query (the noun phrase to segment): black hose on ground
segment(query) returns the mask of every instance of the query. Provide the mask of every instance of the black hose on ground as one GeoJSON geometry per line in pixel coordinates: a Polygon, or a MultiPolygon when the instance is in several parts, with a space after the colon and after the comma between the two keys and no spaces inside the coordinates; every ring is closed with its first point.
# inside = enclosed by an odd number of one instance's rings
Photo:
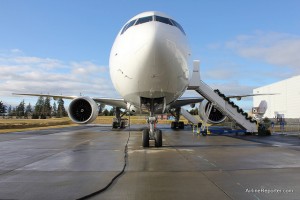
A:
{"type": "Polygon", "coordinates": [[[128,143],[131,135],[130,126],[130,113],[129,115],[129,132],[128,137],[124,150],[124,165],[122,170],[114,177],[111,180],[105,187],[98,190],[92,193],[85,196],[81,197],[75,200],[85,200],[100,194],[108,189],[114,182],[117,179],[124,173],[128,162],[128,143]]]}

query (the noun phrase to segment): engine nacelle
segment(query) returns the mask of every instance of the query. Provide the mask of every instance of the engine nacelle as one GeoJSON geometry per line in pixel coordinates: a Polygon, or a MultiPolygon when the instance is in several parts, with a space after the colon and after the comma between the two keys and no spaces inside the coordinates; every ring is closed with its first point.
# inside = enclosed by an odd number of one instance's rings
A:
{"type": "Polygon", "coordinates": [[[68,109],[68,114],[71,120],[76,123],[81,124],[85,124],[90,123],[94,121],[98,115],[98,107],[97,103],[94,100],[89,97],[79,97],[75,99],[71,101],[71,102],[68,109]]]}
{"type": "MultiPolygon", "coordinates": [[[[211,112],[207,121],[207,122],[211,124],[215,124],[222,123],[224,120],[225,122],[226,116],[224,114],[213,106],[211,112]]],[[[207,111],[210,104],[211,103],[206,100],[203,100],[200,104],[198,112],[201,119],[202,120],[206,119],[207,116],[206,111],[207,111]]]]}
{"type": "Polygon", "coordinates": [[[127,103],[127,111],[128,111],[132,114],[136,113],[138,110],[135,106],[130,104],[131,103],[127,103]]]}

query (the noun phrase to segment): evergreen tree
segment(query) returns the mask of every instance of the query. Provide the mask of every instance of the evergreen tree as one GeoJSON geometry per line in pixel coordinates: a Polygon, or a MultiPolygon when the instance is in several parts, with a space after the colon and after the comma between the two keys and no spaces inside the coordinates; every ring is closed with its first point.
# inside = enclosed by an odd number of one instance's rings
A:
{"type": "Polygon", "coordinates": [[[103,114],[105,116],[109,116],[109,111],[106,109],[104,109],[103,114]]]}
{"type": "Polygon", "coordinates": [[[105,104],[100,103],[98,107],[99,107],[98,113],[98,117],[99,116],[103,115],[104,107],[105,109],[105,104]]]}
{"type": "Polygon", "coordinates": [[[10,105],[8,109],[8,115],[10,119],[13,115],[12,110],[12,106],[10,105]]]}
{"type": "Polygon", "coordinates": [[[34,112],[32,118],[35,119],[44,118],[45,114],[44,113],[44,107],[45,99],[41,96],[40,96],[37,101],[35,105],[34,112]]]}
{"type": "Polygon", "coordinates": [[[17,116],[16,108],[13,108],[12,111],[12,115],[10,116],[17,116]]]}
{"type": "Polygon", "coordinates": [[[115,114],[115,109],[116,111],[115,107],[112,107],[110,111],[109,112],[109,116],[114,116],[115,114]]]}
{"type": "Polygon", "coordinates": [[[43,109],[44,107],[44,112],[46,117],[51,117],[51,108],[52,110],[51,106],[50,97],[46,97],[46,100],[45,98],[43,109]]]}
{"type": "Polygon", "coordinates": [[[31,104],[29,103],[26,107],[25,112],[25,116],[24,114],[25,118],[29,118],[27,117],[32,116],[33,110],[31,104]]]}
{"type": "Polygon", "coordinates": [[[16,109],[17,117],[18,118],[23,118],[25,114],[25,104],[24,100],[22,101],[21,101],[19,105],[18,105],[16,109]]]}
{"type": "Polygon", "coordinates": [[[52,107],[52,116],[56,116],[55,117],[57,116],[57,106],[55,100],[52,107]]]}
{"type": "Polygon", "coordinates": [[[62,98],[61,97],[58,101],[57,116],[59,118],[67,116],[67,113],[64,106],[64,102],[62,98]]]}
{"type": "Polygon", "coordinates": [[[6,108],[6,107],[2,101],[0,101],[0,115],[4,115],[5,114],[7,109],[6,108]]]}
{"type": "Polygon", "coordinates": [[[199,109],[196,108],[192,109],[189,111],[188,112],[192,115],[198,115],[198,110],[199,109]]]}

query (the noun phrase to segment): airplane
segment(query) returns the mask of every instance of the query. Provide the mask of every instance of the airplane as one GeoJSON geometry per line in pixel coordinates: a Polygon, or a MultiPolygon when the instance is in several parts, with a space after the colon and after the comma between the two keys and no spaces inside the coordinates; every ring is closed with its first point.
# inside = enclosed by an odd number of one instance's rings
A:
{"type": "MultiPolygon", "coordinates": [[[[74,96],[31,94],[18,93],[17,95],[38,96],[71,99],[68,110],[68,115],[73,122],[80,124],[87,124],[93,122],[96,118],[98,114],[98,102],[116,107],[116,117],[112,124],[112,128],[125,128],[125,121],[122,117],[120,109],[124,109],[131,114],[136,114],[146,110],[149,114],[147,121],[150,128],[143,130],[142,138],[142,143],[143,147],[149,147],[149,140],[155,140],[155,147],[162,147],[162,131],[156,128],[157,119],[155,114],[170,112],[175,116],[175,121],[172,122],[171,128],[175,128],[184,129],[184,123],[180,120],[181,108],[182,106],[200,103],[201,110],[207,108],[209,102],[201,98],[180,98],[189,86],[189,62],[191,55],[191,51],[187,39],[186,33],[180,24],[171,17],[161,12],[153,11],[141,13],[133,17],[123,26],[117,35],[110,53],[109,66],[111,79],[114,86],[117,91],[122,97],[122,99],[105,98],[93,98],[86,96],[74,96]]],[[[207,117],[213,123],[219,123],[225,120],[226,116],[221,113],[216,109],[212,109],[208,117],[207,112],[200,112],[200,119],[207,117]]],[[[232,96],[239,99],[244,96],[232,96]]]]}

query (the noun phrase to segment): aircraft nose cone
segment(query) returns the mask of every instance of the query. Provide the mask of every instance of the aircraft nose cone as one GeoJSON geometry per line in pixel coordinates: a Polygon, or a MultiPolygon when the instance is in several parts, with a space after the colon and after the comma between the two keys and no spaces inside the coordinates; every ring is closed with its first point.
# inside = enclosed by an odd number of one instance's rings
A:
{"type": "Polygon", "coordinates": [[[152,98],[157,98],[166,97],[166,102],[170,102],[173,101],[180,96],[187,86],[188,82],[188,76],[187,57],[185,57],[187,43],[184,35],[173,26],[155,21],[133,26],[117,38],[111,52],[110,69],[112,80],[115,87],[124,98],[131,102],[138,104],[140,103],[139,97],[152,98]]]}

